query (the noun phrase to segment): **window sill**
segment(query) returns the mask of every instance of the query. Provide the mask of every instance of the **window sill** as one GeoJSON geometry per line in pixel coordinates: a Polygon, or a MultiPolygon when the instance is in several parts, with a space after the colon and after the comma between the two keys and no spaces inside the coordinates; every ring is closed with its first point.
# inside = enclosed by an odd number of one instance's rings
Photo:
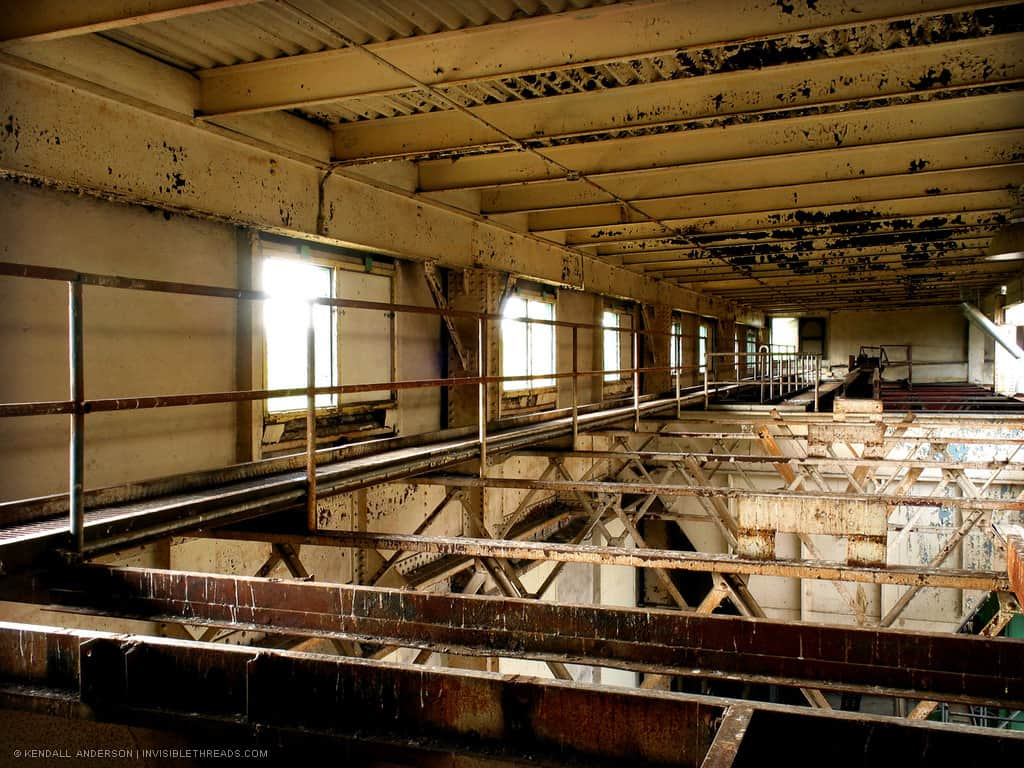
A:
{"type": "MultiPolygon", "coordinates": [[[[392,399],[377,401],[370,401],[337,406],[321,406],[316,408],[316,418],[327,418],[340,415],[344,416],[361,414],[380,410],[397,408],[397,401],[392,399]]],[[[306,409],[299,409],[272,413],[264,412],[264,424],[285,423],[300,418],[304,418],[306,414],[306,409]]]]}
{"type": "Polygon", "coordinates": [[[557,389],[552,387],[539,390],[526,390],[502,393],[501,400],[501,409],[503,414],[521,414],[550,409],[556,406],[557,400],[557,389]]]}

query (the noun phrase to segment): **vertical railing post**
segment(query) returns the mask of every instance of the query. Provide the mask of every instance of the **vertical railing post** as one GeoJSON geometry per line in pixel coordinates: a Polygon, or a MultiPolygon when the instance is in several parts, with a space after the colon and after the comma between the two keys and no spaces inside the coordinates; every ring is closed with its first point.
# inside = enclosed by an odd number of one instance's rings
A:
{"type": "Polygon", "coordinates": [[[704,361],[704,405],[706,411],[709,406],[709,383],[710,361],[710,353],[706,353],[704,361]]]}
{"type": "MultiPolygon", "coordinates": [[[[675,386],[676,410],[676,418],[681,419],[681,393],[680,380],[682,365],[682,354],[677,354],[676,367],[674,372],[675,386]]],[[[681,342],[680,344],[680,353],[681,351],[681,342]]]]}
{"type": "Polygon", "coordinates": [[[764,353],[761,352],[757,352],[755,357],[756,375],[760,388],[760,397],[759,402],[763,404],[765,400],[764,394],[765,390],[764,363],[765,363],[764,353]]]}
{"type": "Polygon", "coordinates": [[[820,382],[821,360],[821,356],[817,354],[816,359],[815,371],[814,390],[814,411],[819,412],[819,390],[820,382]]]}
{"type": "MultiPolygon", "coordinates": [[[[479,450],[479,474],[481,478],[486,476],[487,446],[486,420],[487,416],[487,398],[485,378],[487,374],[486,359],[486,320],[482,317],[478,317],[478,349],[477,353],[478,359],[478,420],[479,426],[478,430],[479,450]]],[[[527,321],[527,333],[529,334],[530,325],[527,321]]]]}
{"type": "Polygon", "coordinates": [[[84,442],[85,438],[83,332],[83,302],[82,283],[77,280],[69,281],[69,358],[69,379],[70,395],[73,405],[70,421],[69,440],[69,530],[75,552],[80,553],[84,550],[84,442]]]}
{"type": "Polygon", "coordinates": [[[571,389],[572,395],[572,425],[573,449],[576,450],[576,443],[578,436],[578,327],[574,325],[572,328],[572,383],[571,389]]]}
{"type": "Polygon", "coordinates": [[[639,358],[638,331],[633,328],[632,335],[632,370],[633,392],[634,426],[634,431],[639,432],[640,422],[639,397],[639,358]]]}
{"type": "Polygon", "coordinates": [[[307,526],[312,531],[318,528],[316,461],[316,396],[314,390],[316,386],[316,370],[315,355],[316,351],[315,310],[318,305],[312,299],[308,304],[308,323],[306,339],[307,373],[306,436],[307,526]]]}

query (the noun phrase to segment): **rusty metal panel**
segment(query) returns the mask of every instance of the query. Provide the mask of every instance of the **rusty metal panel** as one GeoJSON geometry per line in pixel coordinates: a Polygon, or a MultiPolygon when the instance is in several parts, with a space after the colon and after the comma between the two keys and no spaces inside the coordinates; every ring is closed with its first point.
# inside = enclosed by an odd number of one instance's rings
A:
{"type": "MultiPolygon", "coordinates": [[[[247,723],[250,729],[301,729],[371,742],[398,740],[405,744],[508,758],[529,756],[544,763],[623,764],[697,766],[706,752],[723,707],[714,701],[601,689],[463,671],[442,671],[357,660],[101,633],[65,633],[80,664],[74,690],[95,714],[108,721],[132,722],[145,713],[164,722],[178,718],[247,723]]],[[[37,685],[39,665],[45,670],[54,660],[44,655],[37,663],[18,653],[5,658],[7,681],[37,685]]],[[[43,648],[56,631],[46,627],[0,624],[0,647],[11,647],[20,638],[43,648]]]]}
{"type": "Polygon", "coordinates": [[[886,559],[887,523],[890,505],[881,502],[862,500],[824,499],[809,497],[746,497],[736,499],[737,519],[740,529],[737,539],[738,553],[751,557],[770,559],[775,556],[775,532],[820,534],[847,537],[847,562],[862,564],[884,564],[886,559]]]}
{"type": "MultiPolygon", "coordinates": [[[[818,422],[807,424],[808,433],[807,440],[812,452],[817,455],[825,455],[812,449],[817,446],[823,447],[838,443],[845,443],[862,444],[873,447],[882,446],[886,427],[883,423],[856,424],[818,422]]],[[[840,414],[838,398],[835,407],[835,413],[840,414]]]]}
{"type": "Polygon", "coordinates": [[[329,535],[291,534],[217,529],[206,535],[230,539],[286,541],[298,545],[341,546],[448,554],[463,557],[499,557],[526,560],[546,560],[721,573],[851,581],[864,583],[914,585],[995,591],[1009,589],[1009,578],[1000,572],[916,566],[869,566],[817,560],[763,560],[733,555],[672,550],[564,544],[554,542],[380,533],[351,531],[333,531],[329,535]]]}
{"type": "Polygon", "coordinates": [[[959,766],[963,768],[1002,765],[1019,765],[1024,757],[1024,737],[999,738],[1007,731],[965,727],[946,722],[921,729],[908,724],[905,720],[890,717],[873,720],[852,717],[818,716],[812,712],[807,717],[798,719],[785,712],[755,710],[751,718],[733,763],[733,768],[760,768],[765,765],[765,751],[784,745],[809,750],[793,763],[837,768],[860,768],[864,766],[959,766]],[[860,747],[855,754],[849,751],[848,730],[856,731],[860,747]]]}
{"type": "Polygon", "coordinates": [[[937,698],[984,703],[1024,702],[1024,673],[1015,661],[1024,643],[959,635],[917,635],[900,631],[828,627],[644,609],[606,608],[524,600],[455,595],[158,570],[91,566],[59,574],[4,580],[3,598],[83,609],[104,615],[163,621],[176,621],[318,637],[351,637],[414,647],[439,648],[470,654],[565,660],[638,670],[777,682],[783,685],[812,684],[817,687],[878,691],[929,692],[937,698]]]}
{"type": "Polygon", "coordinates": [[[736,498],[737,521],[741,529],[764,530],[797,533],[839,535],[885,536],[889,505],[881,502],[857,499],[850,499],[803,497],[771,497],[755,496],[736,498]]]}
{"type": "Polygon", "coordinates": [[[1012,588],[1019,602],[1024,606],[1024,538],[1017,536],[1009,536],[1007,544],[1007,567],[1012,588]]]}
{"type": "Polygon", "coordinates": [[[397,744],[413,753],[462,755],[469,764],[515,760],[544,765],[701,765],[704,758],[733,757],[710,765],[764,765],[764,755],[776,752],[779,744],[798,744],[822,764],[842,767],[881,764],[935,765],[954,759],[958,765],[1018,764],[1024,751],[1024,735],[945,724],[910,723],[899,719],[698,696],[603,688],[466,671],[444,671],[350,659],[26,625],[0,624],[0,648],[13,649],[19,639],[42,648],[56,635],[78,661],[79,675],[69,680],[70,691],[40,683],[39,670],[61,662],[50,655],[40,660],[21,654],[3,655],[4,688],[0,693],[0,707],[37,709],[64,716],[97,718],[108,722],[155,726],[184,733],[231,734],[238,743],[272,745],[275,756],[285,750],[345,744],[377,750],[377,759],[397,744]],[[739,742],[738,750],[710,749],[717,731],[722,742],[739,742]]]}

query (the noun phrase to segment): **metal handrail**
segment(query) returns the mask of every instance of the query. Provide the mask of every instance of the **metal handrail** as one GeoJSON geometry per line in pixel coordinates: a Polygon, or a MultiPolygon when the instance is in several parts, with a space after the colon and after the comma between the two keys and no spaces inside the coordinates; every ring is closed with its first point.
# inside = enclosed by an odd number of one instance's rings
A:
{"type": "Polygon", "coordinates": [[[760,385],[759,401],[763,403],[775,399],[777,388],[779,397],[814,384],[814,412],[819,410],[819,400],[822,356],[818,354],[773,351],[764,344],[759,352],[707,352],[703,367],[704,379],[705,408],[709,407],[711,387],[720,384],[745,382],[760,385]],[[714,358],[730,357],[734,359],[735,380],[717,380],[712,378],[712,370],[717,376],[717,368],[714,364],[714,358]],[[741,377],[740,357],[744,360],[742,367],[745,372],[750,370],[750,360],[754,361],[753,376],[741,377]],[[766,401],[765,394],[766,385],[768,397],[766,401]]]}
{"type": "Polygon", "coordinates": [[[84,384],[83,326],[83,285],[252,301],[263,301],[279,298],[267,292],[188,283],[162,281],[92,273],[43,266],[0,262],[0,276],[6,276],[64,282],[68,285],[68,319],[70,400],[21,403],[0,403],[0,418],[39,415],[69,414],[69,528],[76,551],[84,551],[84,419],[88,413],[263,400],[279,397],[305,395],[307,511],[310,527],[316,526],[316,396],[321,395],[436,387],[478,386],[478,435],[481,476],[487,469],[487,384],[509,381],[572,378],[572,431],[575,438],[579,424],[578,379],[615,373],[631,377],[634,427],[639,428],[640,413],[639,374],[665,371],[674,377],[677,416],[681,410],[680,375],[699,366],[639,366],[639,340],[641,335],[696,338],[686,334],[599,324],[525,318],[509,318],[499,314],[414,305],[321,297],[303,300],[311,313],[307,331],[307,387],[280,389],[240,390],[172,395],[86,399],[84,384]],[[394,381],[357,385],[315,386],[315,356],[316,336],[313,312],[316,306],[412,313],[477,320],[478,333],[477,375],[437,379],[394,381]],[[520,322],[571,328],[573,358],[571,372],[501,376],[488,376],[487,323],[492,322],[520,322]],[[578,370],[578,332],[580,328],[631,334],[632,346],[632,367],[614,371],[578,370]]]}

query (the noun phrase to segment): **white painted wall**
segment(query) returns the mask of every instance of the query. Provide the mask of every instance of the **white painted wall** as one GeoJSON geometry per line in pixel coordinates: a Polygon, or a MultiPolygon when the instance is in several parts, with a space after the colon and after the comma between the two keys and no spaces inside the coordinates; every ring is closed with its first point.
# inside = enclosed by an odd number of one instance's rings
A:
{"type": "MultiPolygon", "coordinates": [[[[231,286],[235,284],[235,229],[224,225],[0,181],[0,260],[165,280],[231,286]]],[[[235,382],[235,304],[233,300],[84,287],[84,345],[86,394],[89,398],[231,390],[235,382]]],[[[229,464],[235,460],[235,417],[232,405],[205,406],[89,415],[86,420],[86,486],[90,488],[229,464]]],[[[0,402],[68,399],[67,361],[67,289],[65,283],[0,277],[0,347],[5,365],[0,380],[0,402]]],[[[0,419],[0,500],[67,491],[67,416],[0,419]]]]}
{"type": "MultiPolygon", "coordinates": [[[[875,310],[833,312],[828,319],[828,358],[832,365],[845,367],[849,355],[856,355],[861,345],[911,344],[914,365],[913,382],[967,381],[967,322],[958,307],[937,307],[924,309],[879,311],[875,310]],[[963,361],[956,364],[921,365],[925,362],[963,361]]],[[[886,379],[906,378],[906,369],[894,367],[885,372],[886,379]]],[[[892,360],[903,354],[900,349],[891,355],[892,360]]]]}

